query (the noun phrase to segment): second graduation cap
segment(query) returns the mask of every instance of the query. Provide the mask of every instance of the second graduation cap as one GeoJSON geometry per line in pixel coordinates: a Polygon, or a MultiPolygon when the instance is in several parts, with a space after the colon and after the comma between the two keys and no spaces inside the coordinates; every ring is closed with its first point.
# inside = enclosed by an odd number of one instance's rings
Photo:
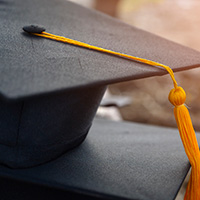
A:
{"type": "MultiPolygon", "coordinates": [[[[16,2],[12,1],[0,2],[0,7],[3,11],[0,15],[0,21],[2,28],[0,34],[2,45],[0,49],[0,91],[1,95],[0,106],[0,162],[5,165],[14,168],[30,167],[51,161],[63,155],[68,161],[73,163],[69,170],[75,163],[71,161],[70,156],[80,158],[81,152],[73,155],[66,153],[69,149],[74,148],[84,140],[89,131],[96,112],[107,85],[112,83],[165,74],[165,70],[111,55],[31,35],[23,32],[22,27],[31,24],[40,24],[45,27],[48,32],[58,35],[63,35],[70,38],[104,48],[156,61],[171,66],[174,71],[192,68],[200,65],[200,53],[123,23],[106,15],[93,11],[63,0],[46,0],[40,1],[20,0],[16,2]]],[[[98,159],[97,149],[102,152],[104,159],[108,158],[115,162],[108,154],[112,149],[106,149],[101,143],[95,147],[94,151],[97,155],[93,164],[100,162],[106,163],[98,159]]],[[[101,135],[101,129],[107,126],[110,134],[117,130],[105,122],[97,122],[93,130],[101,135]]],[[[176,186],[179,187],[188,169],[187,160],[183,154],[181,154],[185,167],[178,176],[178,182],[176,186]]],[[[162,154],[159,158],[153,157],[155,148],[149,143],[148,151],[152,153],[152,162],[162,162],[162,154]]],[[[106,134],[103,139],[97,133],[96,137],[112,146],[111,139],[106,140],[106,134]]],[[[125,158],[126,165],[130,166],[128,172],[135,173],[130,165],[138,165],[130,162],[125,158]]],[[[87,153],[87,142],[84,146],[86,151],[85,160],[91,159],[87,153]]],[[[183,150],[181,145],[176,146],[178,155],[183,150]]],[[[118,144],[119,140],[122,136],[113,134],[118,144]]],[[[170,165],[177,166],[174,160],[169,158],[170,165]]],[[[137,152],[132,149],[132,156],[137,158],[137,152]]],[[[61,158],[54,162],[66,164],[61,158]]],[[[133,134],[129,138],[134,138],[134,127],[130,127],[133,134]]],[[[170,156],[171,147],[165,146],[170,156]]],[[[121,123],[121,127],[127,128],[126,124],[121,123]]],[[[121,169],[115,173],[123,173],[123,169],[121,169]]],[[[6,168],[4,175],[9,173],[6,168]]],[[[90,161],[85,169],[90,167],[90,161]]],[[[98,143],[97,139],[90,140],[98,143]]],[[[122,148],[126,145],[122,141],[122,148]]],[[[147,150],[139,154],[146,154],[147,150]]],[[[107,174],[112,179],[112,174],[107,174]]],[[[173,136],[169,134],[169,140],[173,136]]],[[[140,137],[146,138],[146,134],[140,137]]],[[[83,186],[83,190],[89,190],[83,186]]],[[[131,198],[131,192],[127,198],[131,198]]],[[[117,150],[113,146],[113,151],[117,150]]],[[[19,176],[15,174],[13,178],[19,176]]],[[[116,193],[111,195],[121,195],[116,193]]]]}

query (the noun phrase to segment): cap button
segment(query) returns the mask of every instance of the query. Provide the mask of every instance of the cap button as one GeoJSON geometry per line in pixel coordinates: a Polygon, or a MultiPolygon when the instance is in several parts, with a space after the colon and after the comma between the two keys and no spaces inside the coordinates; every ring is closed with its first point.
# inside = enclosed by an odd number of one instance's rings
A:
{"type": "Polygon", "coordinates": [[[45,29],[44,27],[40,27],[36,25],[32,25],[28,26],[24,26],[23,29],[25,32],[30,33],[41,33],[46,30],[45,29]]]}

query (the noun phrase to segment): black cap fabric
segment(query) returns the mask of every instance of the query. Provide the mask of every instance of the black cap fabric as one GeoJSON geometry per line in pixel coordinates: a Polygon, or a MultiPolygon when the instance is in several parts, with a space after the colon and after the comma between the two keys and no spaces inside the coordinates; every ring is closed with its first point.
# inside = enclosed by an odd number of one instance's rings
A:
{"type": "Polygon", "coordinates": [[[90,129],[95,114],[107,85],[112,83],[158,75],[166,74],[165,70],[103,53],[30,35],[22,30],[24,26],[35,24],[45,28],[47,32],[68,37],[77,40],[108,49],[152,60],[169,66],[175,71],[193,68],[200,66],[200,53],[123,23],[106,15],[82,7],[65,0],[9,0],[0,2],[0,22],[1,26],[0,35],[1,40],[0,59],[0,163],[6,166],[1,168],[0,173],[2,177],[8,176],[14,179],[23,176],[29,181],[37,179],[39,184],[55,187],[61,186],[61,189],[68,187],[97,194],[116,196],[131,199],[173,199],[183,180],[188,170],[189,165],[182,146],[177,143],[178,139],[172,133],[171,129],[156,129],[159,134],[164,132],[164,136],[156,134],[154,128],[145,127],[144,129],[122,123],[115,124],[98,121],[94,124],[94,128],[90,138],[79,148],[73,151],[66,152],[79,145],[85,138],[90,129]],[[34,167],[28,170],[11,170],[7,167],[15,168],[34,167]],[[170,181],[166,175],[170,175],[170,181]],[[151,183],[155,184],[150,187],[151,183]],[[42,164],[41,166],[33,167],[42,164]]]}
{"type": "MultiPolygon", "coordinates": [[[[40,166],[27,169],[13,170],[0,166],[0,190],[2,199],[14,199],[18,200],[35,199],[80,199],[93,200],[104,199],[159,200],[174,200],[179,189],[188,171],[190,166],[179,136],[178,130],[170,128],[164,128],[133,123],[121,122],[113,122],[105,120],[95,119],[89,135],[80,147],[76,148],[56,159],[40,166]]],[[[200,135],[198,133],[196,138],[200,139],[200,135]]]]}
{"type": "Polygon", "coordinates": [[[110,55],[86,49],[41,38],[33,37],[23,32],[22,27],[34,24],[39,25],[45,28],[47,32],[58,35],[62,35],[77,40],[112,50],[144,58],[156,61],[172,67],[175,71],[198,66],[200,62],[200,57],[198,52],[174,43],[149,33],[130,26],[110,17],[95,11],[90,10],[64,0],[37,0],[33,1],[29,0],[10,0],[5,2],[0,1],[1,10],[0,17],[1,31],[0,36],[1,40],[0,57],[0,71],[1,75],[0,82],[0,92],[6,99],[14,99],[23,98],[35,95],[40,95],[69,90],[74,88],[104,85],[121,81],[130,80],[156,75],[159,75],[167,73],[162,69],[160,69],[110,55]]]}

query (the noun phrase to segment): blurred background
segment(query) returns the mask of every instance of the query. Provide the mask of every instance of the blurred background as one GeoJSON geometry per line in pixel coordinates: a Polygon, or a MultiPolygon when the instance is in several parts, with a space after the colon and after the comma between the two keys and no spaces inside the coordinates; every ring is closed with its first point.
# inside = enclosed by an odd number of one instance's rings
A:
{"type": "MultiPolygon", "coordinates": [[[[70,0],[87,7],[101,11],[118,19],[124,22],[160,36],[186,46],[200,51],[200,41],[199,34],[200,28],[199,24],[200,20],[200,0],[70,0]]],[[[97,113],[100,115],[110,115],[106,112],[109,110],[114,120],[124,120],[156,125],[165,126],[176,127],[175,120],[173,114],[173,106],[168,101],[168,95],[173,86],[169,75],[159,77],[155,77],[132,81],[111,85],[104,100],[107,98],[107,105],[111,105],[104,111],[102,106],[97,113]],[[117,106],[117,110],[113,109],[113,105],[117,106]]],[[[177,81],[185,90],[187,94],[187,98],[186,103],[189,108],[194,126],[196,130],[200,131],[200,82],[199,78],[200,70],[198,68],[187,71],[175,73],[177,81]]]]}

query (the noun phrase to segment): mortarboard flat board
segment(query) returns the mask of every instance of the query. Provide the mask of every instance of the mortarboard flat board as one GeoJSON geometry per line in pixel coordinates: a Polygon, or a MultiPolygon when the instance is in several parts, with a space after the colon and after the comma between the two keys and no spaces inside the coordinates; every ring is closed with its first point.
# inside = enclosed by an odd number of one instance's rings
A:
{"type": "Polygon", "coordinates": [[[159,128],[127,123],[115,123],[102,120],[96,120],[85,142],[76,149],[68,151],[82,142],[85,138],[90,128],[97,109],[107,85],[118,82],[166,74],[164,70],[126,59],[42,38],[35,37],[23,32],[22,27],[31,24],[41,24],[51,33],[64,36],[94,45],[120,52],[156,61],[168,65],[175,71],[193,68],[200,66],[200,53],[123,23],[106,15],[82,7],[64,0],[45,0],[41,1],[19,0],[0,1],[1,44],[0,51],[0,92],[1,96],[0,105],[0,161],[2,165],[0,169],[1,178],[1,193],[7,198],[14,193],[16,199],[22,197],[15,195],[22,191],[13,182],[19,182],[24,189],[26,183],[33,184],[27,191],[34,192],[34,183],[39,187],[41,198],[47,188],[52,188],[56,191],[60,189],[67,195],[78,193],[79,194],[91,195],[101,199],[111,198],[132,199],[173,199],[177,192],[189,168],[189,164],[185,155],[177,131],[171,129],[159,128]],[[4,189],[7,183],[10,187],[12,194],[5,193],[4,189]],[[7,167],[16,168],[33,167],[28,169],[10,169],[7,167]]]}

